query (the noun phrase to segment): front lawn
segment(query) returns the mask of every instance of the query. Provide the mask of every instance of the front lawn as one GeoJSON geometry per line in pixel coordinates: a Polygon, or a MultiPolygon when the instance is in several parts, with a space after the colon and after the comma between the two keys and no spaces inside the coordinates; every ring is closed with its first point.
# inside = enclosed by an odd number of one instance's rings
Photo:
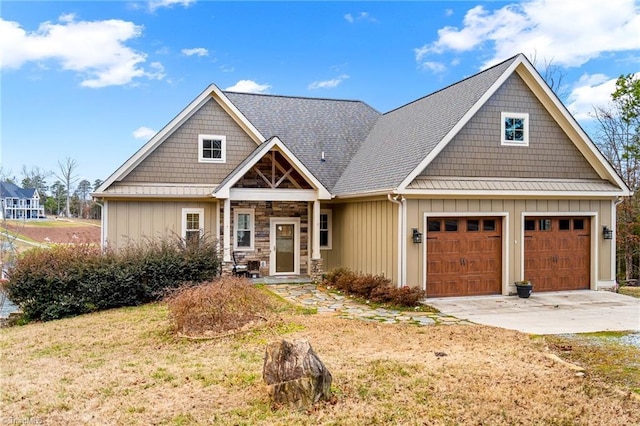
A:
{"type": "MultiPolygon", "coordinates": [[[[252,331],[206,340],[178,338],[173,332],[165,303],[120,309],[0,330],[2,418],[51,424],[178,425],[282,425],[303,424],[368,425],[405,424],[454,425],[461,424],[514,425],[555,425],[637,424],[640,417],[640,401],[631,395],[635,384],[606,378],[608,373],[592,367],[589,358],[569,359],[562,345],[571,345],[575,354],[578,346],[569,338],[534,338],[519,332],[482,326],[437,326],[389,325],[341,319],[331,315],[303,314],[297,309],[283,309],[279,319],[252,331]],[[281,339],[307,339],[333,375],[333,400],[303,412],[271,406],[261,374],[266,343],[281,339]],[[547,357],[551,351],[586,367],[586,376],[577,376],[575,371],[547,357]]],[[[640,348],[630,349],[631,360],[640,360],[640,348]]]]}

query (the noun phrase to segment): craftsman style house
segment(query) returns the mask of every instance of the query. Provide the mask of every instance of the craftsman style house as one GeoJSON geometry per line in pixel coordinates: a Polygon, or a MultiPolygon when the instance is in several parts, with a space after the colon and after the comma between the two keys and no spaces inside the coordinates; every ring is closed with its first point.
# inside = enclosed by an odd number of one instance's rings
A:
{"type": "Polygon", "coordinates": [[[1,202],[0,219],[36,219],[45,217],[44,206],[40,206],[40,198],[36,189],[32,188],[22,188],[10,182],[0,182],[0,198],[1,202]]]}
{"type": "Polygon", "coordinates": [[[514,281],[531,279],[537,291],[608,288],[615,285],[615,202],[631,192],[525,57],[517,56],[432,94],[382,115],[362,102],[224,92],[212,84],[106,180],[93,195],[103,201],[103,244],[118,247],[128,241],[176,233],[186,239],[204,234],[218,238],[227,272],[235,261],[256,261],[261,275],[309,275],[315,279],[322,272],[342,265],[358,272],[387,275],[398,285],[421,285],[430,297],[514,293],[514,281]]]}

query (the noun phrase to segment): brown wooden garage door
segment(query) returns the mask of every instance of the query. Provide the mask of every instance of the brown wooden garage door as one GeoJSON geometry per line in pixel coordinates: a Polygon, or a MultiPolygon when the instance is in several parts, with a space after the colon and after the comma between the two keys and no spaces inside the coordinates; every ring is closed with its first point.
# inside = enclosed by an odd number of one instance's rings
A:
{"type": "Polygon", "coordinates": [[[501,255],[502,251],[501,218],[497,217],[485,218],[436,218],[428,219],[426,236],[427,246],[427,280],[426,289],[428,297],[460,296],[496,294],[501,293],[501,276],[502,268],[501,255]]]}
{"type": "Polygon", "coordinates": [[[583,289],[588,289],[590,285],[590,217],[526,217],[525,222],[524,277],[533,283],[535,292],[583,289]]]}

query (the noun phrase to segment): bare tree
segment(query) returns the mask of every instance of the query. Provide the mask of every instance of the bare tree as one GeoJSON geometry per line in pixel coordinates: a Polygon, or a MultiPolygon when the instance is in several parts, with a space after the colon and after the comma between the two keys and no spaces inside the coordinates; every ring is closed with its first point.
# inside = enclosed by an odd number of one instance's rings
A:
{"type": "Polygon", "coordinates": [[[538,69],[542,77],[551,89],[560,99],[565,100],[569,93],[563,84],[567,73],[559,66],[553,63],[553,58],[549,59],[543,57],[543,64],[538,65],[537,51],[535,51],[530,57],[531,62],[537,70],[538,69]]]}
{"type": "Polygon", "coordinates": [[[595,116],[600,126],[596,140],[599,147],[605,156],[634,193],[631,197],[626,198],[618,205],[617,214],[617,249],[619,257],[618,273],[626,281],[640,276],[640,196],[638,192],[640,188],[640,78],[629,75],[620,77],[616,83],[616,90],[612,95],[612,103],[607,107],[595,107],[595,116]]]}
{"type": "Polygon", "coordinates": [[[37,190],[41,200],[45,200],[48,187],[46,183],[46,179],[53,173],[46,171],[42,170],[37,166],[30,169],[23,165],[22,170],[22,176],[23,178],[21,182],[23,188],[34,188],[37,190]]]}
{"type": "Polygon", "coordinates": [[[9,170],[0,165],[0,181],[9,183],[16,184],[15,179],[10,176],[12,172],[9,170]]]}
{"type": "Polygon", "coordinates": [[[75,159],[73,159],[66,157],[64,162],[58,161],[59,170],[59,174],[55,173],[56,177],[63,182],[66,188],[66,209],[65,213],[66,217],[70,217],[70,207],[71,189],[74,184],[77,181],[78,177],[75,171],[77,167],[77,163],[75,159]]]}

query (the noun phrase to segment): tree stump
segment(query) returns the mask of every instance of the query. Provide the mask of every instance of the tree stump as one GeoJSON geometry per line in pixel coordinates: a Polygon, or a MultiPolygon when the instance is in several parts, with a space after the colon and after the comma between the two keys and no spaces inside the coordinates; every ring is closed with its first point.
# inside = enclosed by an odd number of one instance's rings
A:
{"type": "Polygon", "coordinates": [[[263,377],[268,387],[269,395],[275,403],[286,405],[301,409],[306,408],[319,401],[329,399],[332,376],[306,340],[298,340],[293,342],[283,341],[269,343],[266,348],[263,370],[263,377]]]}

